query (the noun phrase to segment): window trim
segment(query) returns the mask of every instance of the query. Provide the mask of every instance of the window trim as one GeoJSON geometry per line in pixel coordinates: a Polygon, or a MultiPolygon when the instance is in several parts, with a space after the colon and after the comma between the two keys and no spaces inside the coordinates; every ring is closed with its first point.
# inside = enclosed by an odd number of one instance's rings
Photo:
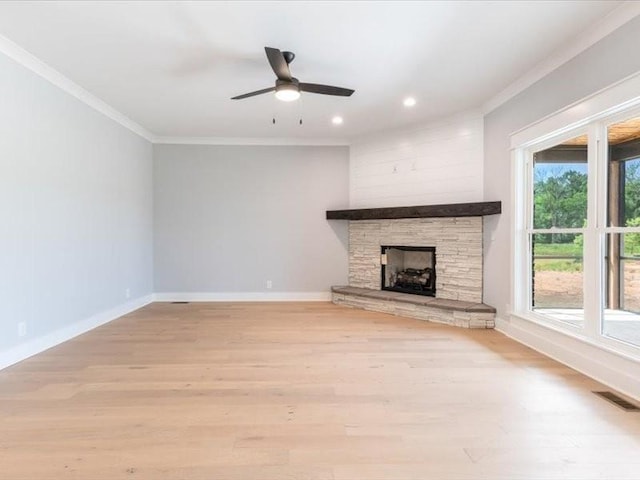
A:
{"type": "Polygon", "coordinates": [[[625,113],[640,105],[640,71],[618,82],[551,114],[512,133],[510,145],[512,150],[527,147],[533,144],[538,144],[547,139],[561,136],[564,132],[579,128],[598,120],[607,117],[615,118],[618,114],[624,117],[625,113]]]}
{"type": "Polygon", "coordinates": [[[607,222],[608,149],[607,130],[609,125],[640,115],[640,72],[631,76],[572,105],[512,134],[511,139],[512,179],[511,246],[511,304],[508,309],[511,316],[526,320],[632,360],[640,360],[640,346],[603,334],[603,320],[606,274],[604,266],[605,243],[607,234],[640,232],[640,227],[608,227],[607,222]],[[558,233],[584,233],[583,266],[584,320],[582,328],[536,313],[531,306],[531,248],[528,236],[533,233],[546,233],[541,229],[533,229],[532,206],[533,199],[533,152],[545,149],[572,138],[588,134],[588,165],[587,226],[580,229],[552,229],[558,233]]]}

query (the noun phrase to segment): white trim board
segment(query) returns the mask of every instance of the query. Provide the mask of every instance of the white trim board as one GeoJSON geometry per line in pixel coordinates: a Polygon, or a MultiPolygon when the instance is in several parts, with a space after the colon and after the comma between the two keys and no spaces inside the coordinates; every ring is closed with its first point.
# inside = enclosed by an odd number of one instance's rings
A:
{"type": "Polygon", "coordinates": [[[121,305],[40,337],[25,342],[0,353],[0,370],[10,366],[65,342],[73,338],[126,315],[156,301],[161,302],[181,301],[200,302],[322,302],[331,301],[331,292],[210,292],[208,293],[167,293],[149,294],[121,305]]]}
{"type": "Polygon", "coordinates": [[[6,37],[0,35],[0,53],[4,54],[19,64],[48,81],[62,90],[131,131],[151,142],[154,140],[154,135],[143,127],[109,105],[99,98],[83,88],[61,73],[36,57],[6,37]]]}
{"type": "Polygon", "coordinates": [[[627,1],[612,11],[596,24],[571,41],[563,48],[548,57],[482,105],[482,110],[485,115],[496,109],[538,81],[575,57],[620,27],[640,14],[640,2],[634,1],[627,1]]]}
{"type": "Polygon", "coordinates": [[[152,143],[159,144],[192,145],[230,145],[253,146],[347,146],[351,144],[348,139],[327,138],[305,138],[251,137],[176,137],[156,136],[152,143]]]}
{"type": "Polygon", "coordinates": [[[0,353],[0,370],[51,348],[98,327],[110,322],[147,305],[153,302],[154,297],[152,293],[151,294],[135,299],[106,311],[99,313],[88,318],[42,336],[18,345],[6,351],[0,353]]]}
{"type": "Polygon", "coordinates": [[[640,105],[640,71],[635,73],[576,102],[544,117],[512,133],[510,137],[510,149],[523,148],[546,141],[551,141],[556,137],[561,136],[572,130],[578,129],[601,118],[608,117],[622,111],[630,109],[640,105]]]}
{"type": "Polygon", "coordinates": [[[328,291],[324,292],[170,292],[156,293],[154,296],[156,302],[173,302],[178,301],[201,302],[302,302],[307,301],[322,302],[331,300],[331,292],[328,291]]]}
{"type": "Polygon", "coordinates": [[[601,347],[593,345],[580,339],[515,316],[511,316],[509,321],[497,317],[495,329],[516,341],[537,351],[631,398],[640,401],[640,370],[638,362],[621,355],[605,350],[601,347]]]}

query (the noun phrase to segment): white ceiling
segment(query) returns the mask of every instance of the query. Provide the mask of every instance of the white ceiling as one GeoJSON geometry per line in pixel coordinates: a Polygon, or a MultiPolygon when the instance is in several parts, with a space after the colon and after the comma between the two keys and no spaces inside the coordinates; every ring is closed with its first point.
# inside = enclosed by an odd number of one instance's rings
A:
{"type": "Polygon", "coordinates": [[[154,134],[160,136],[344,138],[434,119],[480,106],[562,46],[624,2],[613,1],[364,2],[0,2],[0,34],[7,37],[154,134]],[[275,78],[265,58],[264,45],[295,52],[297,57],[291,65],[292,74],[304,82],[333,84],[357,90],[351,98],[304,94],[300,101],[287,104],[269,94],[238,101],[229,100],[234,95],[272,86],[275,78]],[[419,103],[411,110],[402,106],[402,99],[411,94],[419,103]],[[333,126],[329,120],[337,113],[345,118],[342,127],[333,126]]]}

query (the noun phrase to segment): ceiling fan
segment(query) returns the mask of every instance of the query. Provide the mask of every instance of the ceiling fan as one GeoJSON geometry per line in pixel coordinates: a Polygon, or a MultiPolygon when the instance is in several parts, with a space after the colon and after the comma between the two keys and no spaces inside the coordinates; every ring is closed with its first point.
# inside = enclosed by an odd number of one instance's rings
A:
{"type": "Polygon", "coordinates": [[[285,101],[292,101],[297,100],[300,96],[300,92],[306,92],[326,95],[341,96],[347,97],[353,94],[355,90],[326,85],[299,82],[299,80],[291,75],[289,64],[293,61],[295,57],[294,53],[287,51],[282,52],[278,49],[269,47],[265,47],[267,58],[277,78],[274,85],[276,86],[232,97],[233,101],[275,91],[275,96],[279,99],[285,101]]]}

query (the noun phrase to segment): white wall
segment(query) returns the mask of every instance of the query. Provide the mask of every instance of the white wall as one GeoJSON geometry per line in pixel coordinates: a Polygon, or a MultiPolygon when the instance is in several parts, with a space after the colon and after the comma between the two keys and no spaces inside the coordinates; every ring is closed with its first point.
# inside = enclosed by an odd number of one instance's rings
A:
{"type": "Polygon", "coordinates": [[[79,332],[78,325],[91,326],[107,318],[100,315],[152,293],[152,149],[151,144],[0,53],[0,367],[79,332]],[[23,338],[18,336],[18,322],[26,322],[27,334],[23,338]]]}
{"type": "Polygon", "coordinates": [[[154,145],[155,259],[155,290],[162,299],[328,299],[331,286],[347,283],[347,221],[326,221],[325,210],[344,208],[348,205],[348,147],[160,145],[154,145]],[[267,289],[266,280],[272,280],[272,289],[267,289]]]}
{"type": "MultiPolygon", "coordinates": [[[[485,272],[484,302],[497,308],[499,318],[507,322],[510,309],[510,274],[512,266],[510,249],[511,219],[511,172],[510,135],[517,130],[575,102],[640,70],[640,56],[629,54],[630,45],[640,45],[640,16],[626,24],[486,116],[484,127],[484,195],[486,200],[502,200],[502,215],[485,217],[484,240],[485,272]]],[[[583,350],[581,359],[576,359],[577,349],[575,341],[566,339],[563,334],[521,323],[517,325],[501,325],[518,338],[535,346],[577,368],[587,370],[587,359],[599,358],[603,365],[620,365],[621,359],[601,351],[594,354],[593,348],[583,350]]],[[[640,382],[634,387],[627,381],[614,378],[612,372],[608,370],[599,377],[640,398],[640,382]]],[[[627,368],[637,368],[637,364],[628,363],[627,368]]],[[[599,374],[587,371],[594,376],[599,374]]]]}
{"type": "Polygon", "coordinates": [[[393,132],[383,133],[356,139],[351,146],[350,159],[350,208],[382,207],[470,202],[483,200],[483,119],[480,112],[468,112],[439,121],[393,132]]]}

